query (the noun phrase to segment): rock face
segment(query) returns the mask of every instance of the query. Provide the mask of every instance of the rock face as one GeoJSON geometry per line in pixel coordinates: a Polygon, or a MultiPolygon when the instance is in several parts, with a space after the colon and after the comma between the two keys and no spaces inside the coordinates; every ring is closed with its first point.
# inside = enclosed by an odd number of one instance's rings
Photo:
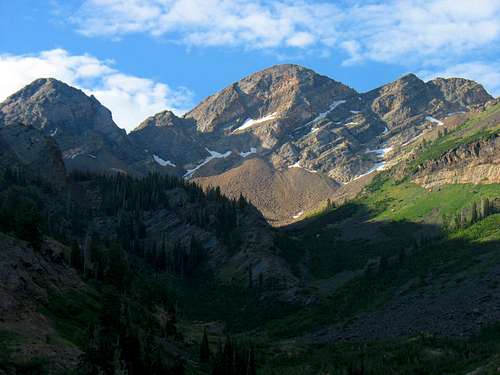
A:
{"type": "Polygon", "coordinates": [[[45,135],[53,138],[60,146],[64,161],[68,169],[84,169],[96,171],[123,170],[130,172],[137,172],[134,166],[136,160],[134,148],[127,137],[125,131],[119,128],[112,120],[111,112],[99,103],[94,96],[89,97],[81,91],[54,79],[48,78],[35,81],[10,97],[0,104],[0,120],[6,128],[22,122],[42,131],[45,135]]]}
{"type": "Polygon", "coordinates": [[[235,131],[248,119],[262,119],[267,117],[272,129],[265,125],[267,132],[257,132],[262,138],[262,143],[271,146],[277,142],[282,134],[294,129],[316,113],[320,112],[331,104],[331,98],[341,99],[355,95],[355,91],[340,83],[302,67],[295,65],[277,65],[249,76],[206,99],[184,117],[196,120],[197,128],[200,132],[214,132],[235,131]]]}
{"type": "Polygon", "coordinates": [[[194,160],[199,160],[203,158],[207,151],[197,141],[196,127],[194,121],[184,119],[176,116],[171,111],[163,111],[147,119],[142,123],[130,134],[130,138],[133,143],[147,155],[157,155],[156,162],[158,168],[163,167],[168,171],[182,173],[182,166],[190,163],[194,160]],[[165,161],[163,166],[161,160],[165,161]]]}
{"type": "Polygon", "coordinates": [[[0,128],[0,168],[4,169],[8,168],[21,170],[31,176],[36,177],[41,177],[55,185],[61,187],[65,185],[66,181],[66,172],[61,153],[57,144],[52,138],[44,136],[41,132],[30,126],[19,124],[0,128]]]}
{"type": "Polygon", "coordinates": [[[403,131],[425,121],[425,116],[431,116],[440,119],[451,113],[467,110],[472,106],[484,103],[493,98],[488,94],[482,86],[473,81],[457,78],[444,79],[438,78],[426,83],[413,74],[409,74],[393,82],[371,91],[363,95],[364,99],[368,101],[371,108],[387,125],[390,130],[403,131]]]}
{"type": "Polygon", "coordinates": [[[427,188],[448,184],[463,184],[468,183],[479,184],[500,183],[500,137],[498,134],[489,138],[475,141],[469,144],[459,146],[447,152],[438,159],[429,161],[420,166],[420,170],[415,177],[415,182],[427,188]]]}

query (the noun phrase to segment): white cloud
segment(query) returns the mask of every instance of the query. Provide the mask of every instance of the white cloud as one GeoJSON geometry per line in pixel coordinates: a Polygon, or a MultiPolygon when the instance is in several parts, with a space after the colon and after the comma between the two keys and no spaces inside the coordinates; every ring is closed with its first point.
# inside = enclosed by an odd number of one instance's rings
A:
{"type": "Polygon", "coordinates": [[[327,50],[336,49],[344,51],[348,55],[343,65],[359,63],[367,60],[408,65],[414,63],[441,64],[463,58],[467,53],[483,53],[485,49],[498,49],[500,34],[500,0],[373,0],[364,2],[344,2],[301,0],[84,0],[83,5],[72,19],[80,33],[89,36],[106,36],[118,38],[131,33],[145,33],[191,46],[238,46],[247,49],[278,49],[284,47],[304,49],[327,50]]]}
{"type": "Polygon", "coordinates": [[[89,36],[110,36],[115,38],[131,33],[143,32],[155,36],[166,35],[169,39],[192,46],[242,46],[248,49],[274,48],[286,46],[302,48],[314,45],[331,46],[335,38],[335,21],[340,14],[338,8],[332,4],[307,1],[274,0],[270,1],[229,0],[85,0],[77,15],[72,18],[80,33],[89,36]]]}
{"type": "Polygon", "coordinates": [[[89,55],[72,55],[64,49],[53,49],[33,55],[13,55],[5,54],[0,56],[0,102],[37,78],[48,77],[56,78],[68,84],[79,88],[89,95],[93,94],[100,102],[112,111],[115,122],[120,126],[130,131],[148,116],[165,109],[180,113],[191,105],[192,93],[184,87],[174,90],[165,84],[151,80],[121,73],[112,67],[112,61],[103,61],[89,55]]]}
{"type": "Polygon", "coordinates": [[[453,77],[460,77],[474,80],[480,83],[495,97],[500,96],[500,63],[490,64],[482,62],[471,62],[469,63],[464,63],[451,66],[439,71],[421,71],[419,74],[423,79],[428,80],[438,77],[448,78],[453,77]]]}
{"type": "Polygon", "coordinates": [[[444,62],[463,57],[466,53],[477,52],[481,47],[497,45],[500,38],[500,2],[496,0],[393,0],[352,7],[346,11],[346,15],[353,21],[352,25],[343,28],[343,36],[356,41],[359,47],[353,50],[343,47],[354,59],[359,60],[363,59],[394,63],[405,59],[409,62],[421,61],[422,57],[431,62],[444,62]]]}

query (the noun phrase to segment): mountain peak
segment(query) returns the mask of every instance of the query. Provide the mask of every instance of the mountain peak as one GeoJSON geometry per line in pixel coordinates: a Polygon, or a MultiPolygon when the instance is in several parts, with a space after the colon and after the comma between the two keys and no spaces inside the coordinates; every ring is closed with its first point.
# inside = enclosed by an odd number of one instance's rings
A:
{"type": "Polygon", "coordinates": [[[246,77],[249,77],[256,74],[268,74],[274,72],[286,72],[290,73],[305,72],[311,72],[315,74],[317,74],[312,70],[303,66],[296,64],[276,64],[269,67],[259,71],[253,73],[246,77]]]}
{"type": "Polygon", "coordinates": [[[164,110],[154,115],[149,117],[136,127],[133,132],[144,129],[150,127],[166,127],[175,125],[182,121],[176,114],[169,110],[164,110]]]}
{"type": "Polygon", "coordinates": [[[271,114],[281,114],[281,118],[288,118],[290,122],[301,122],[306,119],[295,116],[297,112],[309,114],[321,112],[328,108],[333,98],[340,99],[357,94],[354,90],[343,84],[299,65],[289,64],[279,64],[249,75],[207,98],[191,111],[185,115],[185,118],[193,118],[197,123],[198,130],[205,132],[212,132],[234,126],[248,119],[263,118],[271,114]]]}
{"type": "Polygon", "coordinates": [[[54,78],[38,78],[6,99],[0,106],[0,111],[7,122],[19,122],[27,123],[37,128],[43,129],[50,123],[55,126],[69,126],[73,128],[80,127],[82,131],[97,122],[105,125],[108,129],[110,124],[116,126],[112,120],[111,113],[106,107],[102,106],[95,97],[86,95],[83,91],[54,78]],[[96,121],[88,121],[93,118],[96,121]]]}
{"type": "Polygon", "coordinates": [[[45,96],[56,93],[59,95],[65,96],[69,95],[88,98],[82,90],[71,86],[55,78],[38,78],[27,85],[20,90],[9,97],[5,102],[11,100],[26,99],[32,97],[38,97],[45,96]]]}
{"type": "MultiPolygon", "coordinates": [[[[0,117],[6,127],[21,123],[27,124],[41,131],[47,136],[55,139],[60,147],[67,167],[71,169],[73,165],[85,165],[86,169],[92,170],[100,161],[105,159],[104,154],[109,155],[112,149],[116,155],[118,149],[120,156],[116,159],[125,160],[131,160],[130,151],[126,149],[131,147],[124,130],[119,128],[114,122],[110,111],[105,107],[93,96],[88,96],[81,90],[53,78],[41,78],[34,81],[6,99],[0,106],[0,117]],[[103,157],[98,156],[102,151],[103,157]]],[[[117,161],[121,169],[124,169],[122,161],[117,161]]]]}
{"type": "Polygon", "coordinates": [[[441,91],[443,95],[447,100],[456,102],[462,106],[467,106],[484,103],[494,98],[486,91],[482,85],[472,80],[461,78],[443,78],[439,77],[427,82],[428,86],[436,88],[441,91]]]}
{"type": "Polygon", "coordinates": [[[413,73],[409,73],[404,75],[390,83],[384,86],[392,86],[396,87],[401,85],[408,86],[421,85],[425,85],[425,82],[418,77],[418,76],[413,73]]]}

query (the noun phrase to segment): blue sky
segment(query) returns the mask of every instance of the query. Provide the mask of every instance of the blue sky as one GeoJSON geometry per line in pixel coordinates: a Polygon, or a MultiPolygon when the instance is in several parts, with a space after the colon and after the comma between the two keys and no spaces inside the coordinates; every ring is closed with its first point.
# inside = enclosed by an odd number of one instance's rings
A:
{"type": "Polygon", "coordinates": [[[369,90],[409,72],[414,72],[424,79],[440,76],[461,76],[479,81],[494,95],[500,95],[500,0],[369,0],[363,1],[257,0],[18,0],[14,1],[0,0],[0,82],[0,101],[39,76],[53,76],[93,94],[111,110],[118,125],[130,130],[146,117],[164,109],[182,113],[207,96],[251,73],[272,65],[282,63],[296,63],[343,82],[360,91],[369,90]]]}

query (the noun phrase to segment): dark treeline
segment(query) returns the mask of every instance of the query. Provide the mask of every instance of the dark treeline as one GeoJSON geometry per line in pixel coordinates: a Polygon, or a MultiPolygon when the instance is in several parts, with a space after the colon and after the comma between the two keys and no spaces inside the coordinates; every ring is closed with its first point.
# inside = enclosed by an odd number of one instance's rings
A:
{"type": "MultiPolygon", "coordinates": [[[[211,233],[230,251],[235,251],[240,243],[240,221],[250,207],[243,197],[237,200],[231,200],[223,196],[218,188],[205,190],[192,183],[176,177],[153,174],[143,178],[134,178],[122,175],[96,175],[84,172],[72,172],[68,178],[68,188],[57,190],[40,180],[27,179],[25,174],[9,170],[0,175],[0,231],[28,241],[36,251],[40,251],[44,236],[53,237],[71,249],[68,261],[99,293],[99,307],[88,322],[82,348],[84,352],[77,373],[82,374],[184,374],[186,353],[172,354],[171,346],[182,345],[183,339],[177,328],[176,300],[158,280],[158,274],[169,273],[178,277],[190,277],[206,257],[203,244],[195,235],[176,241],[166,233],[150,235],[145,217],[151,212],[162,210],[175,213],[181,221],[211,233]],[[176,199],[178,190],[186,201],[176,199]]],[[[214,374],[231,374],[244,372],[219,372],[218,367],[226,366],[221,353],[217,352],[210,360],[209,368],[213,368],[214,374]]],[[[248,368],[248,351],[241,355],[235,350],[230,356],[239,362],[230,365],[232,369],[248,368]]]]}
{"type": "Polygon", "coordinates": [[[235,340],[227,335],[223,346],[219,340],[217,345],[217,349],[212,355],[206,331],[204,331],[200,347],[200,362],[203,364],[209,364],[211,375],[256,375],[256,367],[255,352],[253,346],[246,343],[242,343],[235,340]]]}
{"type": "Polygon", "coordinates": [[[469,206],[462,209],[455,214],[449,217],[447,216],[443,216],[443,225],[449,230],[463,229],[493,214],[500,212],[500,199],[495,199],[481,198],[481,200],[472,202],[469,206]]]}

